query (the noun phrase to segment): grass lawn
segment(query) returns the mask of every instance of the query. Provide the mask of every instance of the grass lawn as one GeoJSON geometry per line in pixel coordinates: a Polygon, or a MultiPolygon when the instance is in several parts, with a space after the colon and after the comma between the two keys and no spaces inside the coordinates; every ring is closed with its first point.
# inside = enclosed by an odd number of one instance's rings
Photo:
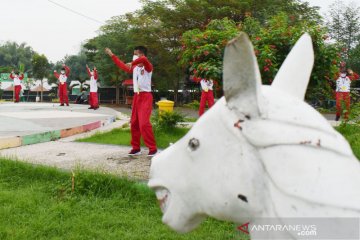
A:
{"type": "Polygon", "coordinates": [[[347,140],[351,146],[352,149],[356,157],[360,160],[360,125],[352,124],[343,124],[338,127],[336,127],[336,130],[342,134],[347,140]]]}
{"type": "Polygon", "coordinates": [[[72,192],[72,180],[71,173],[61,171],[48,167],[34,166],[29,164],[8,160],[0,159],[0,239],[157,239],[240,239],[240,235],[235,229],[235,224],[208,219],[196,231],[183,235],[177,234],[161,222],[161,215],[154,193],[144,184],[138,183],[108,175],[92,173],[84,171],[75,173],[75,185],[74,192],[72,192]]]}
{"type": "MultiPolygon", "coordinates": [[[[130,133],[130,129],[122,128],[118,128],[109,132],[96,134],[90,137],[78,140],[80,142],[89,142],[105,144],[128,145],[130,145],[131,134],[130,133]]],[[[158,148],[163,148],[163,149],[169,146],[170,143],[174,143],[185,135],[190,129],[184,128],[176,128],[170,131],[165,131],[155,130],[154,132],[158,148]]]]}

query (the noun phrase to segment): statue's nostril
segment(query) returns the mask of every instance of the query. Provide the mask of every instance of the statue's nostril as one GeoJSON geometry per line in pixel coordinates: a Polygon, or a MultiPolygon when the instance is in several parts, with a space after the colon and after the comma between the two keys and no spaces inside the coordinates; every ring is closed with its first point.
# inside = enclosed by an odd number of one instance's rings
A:
{"type": "Polygon", "coordinates": [[[239,194],[238,193],[238,198],[245,202],[249,202],[247,200],[247,197],[243,195],[239,194]]]}
{"type": "Polygon", "coordinates": [[[194,138],[192,138],[191,140],[190,138],[188,145],[191,150],[194,151],[200,146],[200,141],[198,139],[194,138]]]}

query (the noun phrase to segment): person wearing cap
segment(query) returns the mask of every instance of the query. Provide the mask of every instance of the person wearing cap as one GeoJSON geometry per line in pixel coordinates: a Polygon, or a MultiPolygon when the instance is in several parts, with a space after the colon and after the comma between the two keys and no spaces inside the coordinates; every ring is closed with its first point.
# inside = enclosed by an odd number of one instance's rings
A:
{"type": "Polygon", "coordinates": [[[18,103],[20,100],[20,92],[22,88],[21,85],[21,81],[23,80],[24,76],[24,75],[22,72],[20,75],[18,71],[14,72],[13,70],[10,75],[10,77],[14,82],[14,89],[15,101],[13,102],[18,103]]]}
{"type": "Polygon", "coordinates": [[[70,74],[70,68],[64,64],[63,63],[62,68],[60,73],[59,75],[55,69],[54,71],[54,75],[59,81],[59,90],[58,90],[60,101],[60,106],[64,106],[64,104],[65,102],[68,107],[69,105],[68,95],[67,88],[67,80],[70,74]]]}
{"type": "Polygon", "coordinates": [[[200,103],[199,110],[199,116],[200,116],[204,113],[205,109],[206,103],[208,104],[208,108],[211,108],[214,104],[213,84],[213,80],[201,79],[200,82],[201,88],[202,90],[200,103]]]}
{"type": "Polygon", "coordinates": [[[341,104],[343,100],[345,102],[346,110],[344,114],[344,119],[347,120],[349,115],[350,109],[350,91],[351,79],[347,76],[347,72],[346,69],[342,69],[340,73],[340,77],[336,80],[336,116],[335,120],[338,121],[340,118],[342,114],[342,109],[341,104]]]}
{"type": "Polygon", "coordinates": [[[133,62],[126,64],[123,62],[115,55],[112,52],[108,47],[104,50],[112,59],[117,66],[125,72],[133,74],[133,81],[134,95],[132,107],[131,122],[131,142],[132,148],[128,155],[132,156],[141,154],[140,142],[141,136],[143,139],[145,144],[149,149],[148,157],[151,157],[157,154],[157,147],[150,119],[152,111],[153,97],[151,87],[151,82],[153,69],[152,65],[146,56],[147,54],[147,48],[143,46],[138,46],[134,48],[133,62]]]}
{"type": "Polygon", "coordinates": [[[92,71],[90,69],[87,64],[86,66],[87,72],[90,78],[90,89],[89,102],[90,106],[89,109],[93,109],[95,110],[99,108],[98,99],[98,93],[97,95],[98,88],[97,83],[98,77],[98,73],[96,67],[94,67],[92,71]]]}

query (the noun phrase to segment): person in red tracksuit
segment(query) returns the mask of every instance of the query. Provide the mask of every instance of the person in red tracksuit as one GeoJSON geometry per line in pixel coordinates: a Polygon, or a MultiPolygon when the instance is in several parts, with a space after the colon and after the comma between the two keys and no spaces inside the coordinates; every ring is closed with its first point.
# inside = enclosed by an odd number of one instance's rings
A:
{"type": "Polygon", "coordinates": [[[90,78],[90,91],[89,102],[90,106],[89,109],[93,109],[95,110],[99,108],[98,99],[98,95],[97,93],[98,87],[97,85],[98,75],[96,67],[93,68],[93,71],[91,71],[87,64],[86,66],[87,72],[90,78]]]}
{"type": "Polygon", "coordinates": [[[212,107],[214,104],[213,85],[213,80],[201,79],[200,83],[202,91],[199,109],[199,116],[200,116],[204,113],[206,104],[207,101],[208,105],[208,108],[212,107]]]}
{"type": "Polygon", "coordinates": [[[21,85],[21,81],[23,80],[24,76],[24,75],[22,72],[19,76],[19,72],[14,73],[14,71],[12,71],[10,75],[10,77],[14,82],[15,101],[13,102],[18,103],[20,100],[20,92],[22,88],[21,85]]]}
{"type": "Polygon", "coordinates": [[[132,148],[128,155],[137,155],[141,154],[140,143],[140,138],[142,137],[146,146],[149,148],[148,156],[154,156],[157,152],[157,148],[152,126],[150,122],[150,118],[152,110],[153,98],[151,90],[151,80],[153,69],[152,65],[147,58],[147,48],[143,46],[134,47],[134,54],[132,63],[126,64],[123,62],[116,56],[112,52],[108,47],[104,51],[111,57],[113,61],[118,67],[126,72],[133,74],[133,82],[134,94],[131,118],[131,142],[132,148]]]}
{"type": "Polygon", "coordinates": [[[67,88],[67,80],[70,74],[70,68],[64,64],[60,74],[59,75],[55,69],[54,71],[54,75],[59,81],[59,92],[58,90],[60,101],[60,106],[64,106],[64,104],[65,102],[68,107],[69,105],[68,95],[67,88]]]}
{"type": "Polygon", "coordinates": [[[346,109],[346,111],[344,114],[344,119],[347,120],[349,116],[350,110],[350,102],[351,98],[350,93],[350,89],[351,81],[354,81],[359,79],[359,75],[351,70],[352,69],[346,69],[345,67],[345,63],[340,66],[342,67],[340,73],[338,74],[338,78],[336,81],[336,116],[335,121],[339,121],[340,118],[342,114],[342,111],[341,102],[344,101],[346,109]]]}

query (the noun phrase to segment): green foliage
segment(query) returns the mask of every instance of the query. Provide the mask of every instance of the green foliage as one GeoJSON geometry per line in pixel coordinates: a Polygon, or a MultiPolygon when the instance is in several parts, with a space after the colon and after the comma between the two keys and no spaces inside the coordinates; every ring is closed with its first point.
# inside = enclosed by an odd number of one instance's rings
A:
{"type": "Polygon", "coordinates": [[[154,128],[161,130],[169,130],[174,129],[179,122],[183,122],[185,118],[182,114],[176,111],[169,112],[167,111],[160,111],[162,112],[156,111],[154,115],[152,116],[151,121],[153,124],[154,128]]]}
{"type": "Polygon", "coordinates": [[[71,173],[62,171],[52,168],[32,165],[14,161],[0,159],[0,239],[160,239],[205,239],[209,238],[222,239],[234,239],[236,235],[233,224],[212,220],[208,220],[192,233],[181,235],[172,231],[161,222],[161,212],[154,193],[144,184],[106,174],[95,173],[84,171],[76,171],[73,179],[71,173]],[[74,189],[72,189],[72,180],[74,180],[74,189]]]}
{"type": "MultiPolygon", "coordinates": [[[[146,45],[149,50],[149,59],[154,64],[153,82],[158,90],[166,90],[171,89],[175,91],[175,102],[177,94],[177,90],[182,88],[181,84],[187,79],[187,69],[178,64],[181,47],[181,37],[184,32],[195,29],[203,30],[211,20],[227,18],[231,21],[239,22],[244,19],[246,15],[252,15],[262,23],[266,22],[268,17],[282,10],[303,18],[316,19],[320,18],[315,8],[310,7],[308,3],[302,3],[296,0],[283,1],[261,0],[227,1],[185,0],[174,1],[170,0],[143,0],[143,8],[133,13],[114,17],[101,28],[100,35],[88,41],[84,46],[88,60],[94,61],[99,70],[103,74],[103,78],[108,85],[119,85],[121,81],[130,77],[121,71],[114,65],[109,57],[104,54],[104,48],[109,47],[118,57],[126,62],[131,61],[133,47],[137,45],[146,45]]],[[[203,62],[197,67],[202,69],[202,73],[208,76],[217,76],[221,74],[219,61],[203,62]]],[[[222,48],[209,45],[197,50],[197,55],[203,57],[202,52],[209,51],[209,58],[213,53],[221,58],[222,48]]]]}
{"type": "Polygon", "coordinates": [[[326,26],[328,27],[330,36],[340,44],[343,48],[343,60],[347,61],[349,56],[348,57],[349,51],[359,44],[360,34],[360,17],[359,10],[360,12],[360,7],[351,3],[345,5],[343,1],[337,0],[330,6],[330,10],[327,16],[327,21],[326,26]]]}
{"type": "Polygon", "coordinates": [[[31,63],[32,57],[35,53],[32,48],[25,43],[17,44],[16,42],[12,42],[8,41],[1,45],[0,46],[0,66],[7,66],[12,68],[13,69],[17,69],[22,64],[24,65],[23,69],[26,69],[30,71],[32,69],[32,65],[31,63]]]}
{"type": "Polygon", "coordinates": [[[88,79],[89,79],[88,75],[86,71],[86,64],[88,64],[91,68],[91,63],[87,61],[87,58],[84,52],[80,50],[79,54],[76,55],[66,56],[63,61],[71,70],[71,75],[70,75],[72,80],[80,80],[78,81],[83,82],[88,79]]]}
{"type": "Polygon", "coordinates": [[[225,18],[221,20],[214,20],[209,23],[204,31],[196,29],[185,32],[182,37],[183,49],[180,59],[179,64],[185,67],[190,66],[190,70],[194,75],[198,77],[216,80],[222,80],[222,69],[223,51],[228,41],[238,35],[239,31],[234,21],[225,18]]]}
{"type": "MultiPolygon", "coordinates": [[[[131,134],[130,129],[126,128],[118,128],[120,129],[115,129],[109,132],[96,134],[90,137],[78,140],[80,142],[90,142],[104,144],[110,144],[130,146],[131,134]]],[[[175,128],[167,129],[153,128],[155,138],[157,145],[157,147],[162,148],[167,148],[170,143],[174,143],[184,136],[190,129],[184,128],[175,128]]],[[[146,146],[143,144],[142,142],[142,146],[146,146]]]]}
{"type": "Polygon", "coordinates": [[[33,77],[41,80],[49,75],[50,66],[48,60],[45,55],[40,55],[36,53],[33,56],[32,60],[33,70],[33,77]]]}
{"type": "MultiPolygon", "coordinates": [[[[360,123],[360,102],[356,102],[352,104],[351,105],[349,119],[350,121],[354,121],[355,122],[360,123]]],[[[347,108],[343,108],[341,109],[345,109],[347,108]]]]}
{"type": "MultiPolygon", "coordinates": [[[[358,124],[350,124],[345,122],[340,125],[341,126],[336,127],[336,130],[339,132],[346,138],[350,145],[356,157],[360,160],[360,125],[358,124]]],[[[357,106],[358,110],[357,109],[357,114],[359,114],[359,106],[357,106]]],[[[359,118],[356,119],[359,120],[359,118]]]]}
{"type": "Polygon", "coordinates": [[[19,66],[19,71],[22,73],[26,72],[25,71],[25,65],[22,63],[20,63],[19,66]]]}
{"type": "Polygon", "coordinates": [[[315,62],[308,90],[307,97],[311,99],[317,98],[319,93],[322,98],[328,98],[332,92],[333,83],[331,80],[338,71],[336,64],[340,61],[338,53],[339,49],[337,45],[326,43],[326,30],[314,22],[310,22],[304,20],[300,21],[293,16],[289,16],[282,12],[270,18],[266,25],[262,25],[256,18],[248,17],[237,26],[234,22],[227,19],[211,21],[203,32],[199,29],[188,31],[183,34],[183,48],[180,63],[189,67],[192,72],[195,76],[206,77],[210,77],[222,81],[222,56],[227,41],[237,35],[240,30],[248,33],[254,46],[262,78],[264,84],[271,84],[278,70],[293,46],[302,34],[306,32],[310,34],[313,40],[315,55],[315,62]]]}
{"type": "Polygon", "coordinates": [[[200,102],[197,100],[195,100],[187,104],[184,104],[184,107],[186,107],[196,110],[198,110],[200,106],[200,102]]]}

